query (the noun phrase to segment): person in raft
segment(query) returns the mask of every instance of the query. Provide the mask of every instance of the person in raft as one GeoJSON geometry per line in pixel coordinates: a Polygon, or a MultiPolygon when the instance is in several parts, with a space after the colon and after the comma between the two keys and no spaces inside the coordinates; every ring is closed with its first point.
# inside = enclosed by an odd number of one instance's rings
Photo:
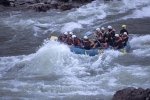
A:
{"type": "Polygon", "coordinates": [[[94,42],[93,42],[86,36],[83,37],[83,38],[81,47],[87,50],[91,50],[89,49],[93,48],[94,42]]]}
{"type": "Polygon", "coordinates": [[[64,32],[63,34],[58,37],[58,41],[65,43],[67,42],[67,40],[68,32],[64,32]]]}
{"type": "Polygon", "coordinates": [[[123,35],[125,31],[127,34],[128,35],[129,34],[126,28],[126,25],[122,25],[122,29],[120,31],[120,35],[123,35]]]}
{"type": "Polygon", "coordinates": [[[106,32],[108,40],[107,41],[108,45],[113,47],[114,46],[115,34],[115,29],[111,26],[110,25],[106,28],[108,28],[107,32],[106,32]]]}
{"type": "Polygon", "coordinates": [[[119,34],[115,34],[114,46],[112,46],[116,49],[120,49],[124,47],[123,46],[121,35],[120,37],[119,34]]]}
{"type": "Polygon", "coordinates": [[[124,32],[122,36],[121,35],[122,38],[122,42],[124,48],[127,44],[129,38],[127,32],[124,32]]]}
{"type": "Polygon", "coordinates": [[[100,33],[99,38],[98,36],[94,42],[95,43],[93,47],[94,48],[100,47],[103,48],[107,48],[107,43],[105,37],[106,31],[105,33],[105,28],[103,27],[102,26],[100,31],[99,35],[100,33]]]}
{"type": "Polygon", "coordinates": [[[82,46],[81,45],[81,41],[76,35],[72,35],[72,45],[78,47],[82,46]]]}
{"type": "Polygon", "coordinates": [[[73,32],[69,32],[68,36],[67,37],[67,43],[68,45],[72,45],[73,42],[72,39],[73,32]]]}

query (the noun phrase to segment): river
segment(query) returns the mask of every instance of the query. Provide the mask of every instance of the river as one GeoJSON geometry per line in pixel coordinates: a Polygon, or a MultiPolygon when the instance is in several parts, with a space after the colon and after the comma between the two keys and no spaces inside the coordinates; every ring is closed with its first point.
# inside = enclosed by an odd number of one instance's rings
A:
{"type": "Polygon", "coordinates": [[[21,11],[10,11],[0,12],[0,99],[3,100],[74,100],[110,100],[115,92],[126,87],[135,87],[150,88],[150,34],[149,30],[150,24],[150,0],[145,0],[141,1],[137,0],[130,0],[114,1],[109,3],[105,3],[101,0],[97,0],[90,3],[79,8],[61,12],[57,10],[51,10],[47,12],[21,11]],[[71,52],[68,46],[57,42],[48,41],[49,36],[54,34],[58,35],[63,32],[68,31],[72,31],[82,38],[87,32],[92,32],[95,28],[103,26],[112,25],[116,28],[117,33],[123,23],[127,24],[127,27],[130,33],[130,38],[129,42],[131,46],[131,51],[126,54],[122,54],[121,52],[113,50],[106,50],[103,54],[92,57],[85,55],[78,55],[71,52]]]}

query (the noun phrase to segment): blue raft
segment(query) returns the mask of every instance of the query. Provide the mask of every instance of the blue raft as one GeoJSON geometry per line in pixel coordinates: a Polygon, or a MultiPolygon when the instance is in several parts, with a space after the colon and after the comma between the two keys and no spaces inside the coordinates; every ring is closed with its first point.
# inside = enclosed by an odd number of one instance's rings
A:
{"type": "MultiPolygon", "coordinates": [[[[86,55],[93,56],[103,53],[104,50],[107,50],[112,48],[104,49],[100,49],[98,48],[87,50],[83,48],[72,46],[70,48],[71,52],[74,52],[76,54],[82,54],[86,55]]],[[[118,50],[124,54],[128,53],[130,49],[130,45],[128,43],[128,45],[121,49],[118,50]]]]}
{"type": "MultiPolygon", "coordinates": [[[[86,55],[93,56],[103,53],[104,50],[106,50],[106,49],[102,49],[98,48],[87,50],[83,48],[72,46],[70,48],[71,52],[74,52],[76,54],[82,54],[86,55]]],[[[119,51],[125,54],[128,52],[129,52],[130,48],[129,42],[128,41],[127,46],[123,47],[125,48],[119,49],[119,51]]],[[[57,41],[58,39],[58,37],[56,36],[51,36],[50,39],[52,41],[57,41]]],[[[109,48],[107,49],[112,49],[113,48],[109,48]]]]}
{"type": "Polygon", "coordinates": [[[74,52],[76,54],[82,54],[92,56],[98,55],[99,53],[99,49],[93,49],[87,50],[82,48],[71,46],[70,48],[71,52],[74,52]]]}

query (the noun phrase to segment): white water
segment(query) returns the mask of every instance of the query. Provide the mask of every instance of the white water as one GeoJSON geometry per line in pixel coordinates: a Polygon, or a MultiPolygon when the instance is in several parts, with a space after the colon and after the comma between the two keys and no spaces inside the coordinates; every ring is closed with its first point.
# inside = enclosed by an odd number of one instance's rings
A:
{"type": "Polygon", "coordinates": [[[148,39],[150,35],[143,36],[133,37],[130,42],[131,46],[134,50],[130,53],[124,56],[121,52],[112,50],[105,51],[102,55],[98,55],[94,57],[92,57],[85,55],[77,55],[71,52],[66,45],[55,42],[51,42],[49,41],[45,42],[43,46],[34,54],[29,55],[25,56],[9,57],[0,57],[1,71],[1,77],[9,78],[10,77],[14,80],[1,80],[0,84],[10,84],[12,87],[6,86],[1,89],[5,90],[9,90],[13,92],[21,92],[26,91],[29,97],[29,93],[33,95],[37,95],[44,96],[44,98],[66,98],[70,96],[76,96],[74,95],[83,96],[99,96],[105,99],[110,99],[114,92],[119,89],[132,86],[137,87],[142,87],[144,88],[149,87],[150,77],[150,65],[141,66],[139,61],[139,65],[130,64],[129,66],[124,65],[120,65],[119,62],[114,62],[113,60],[119,57],[124,58],[128,56],[134,57],[135,56],[140,58],[149,57],[148,52],[150,46],[150,42],[148,39]],[[143,50],[139,50],[142,45],[145,45],[143,50]],[[142,53],[142,57],[140,56],[138,55],[142,53]],[[15,76],[15,80],[13,79],[15,76]],[[138,45],[137,43],[138,40],[138,45]]]}
{"type": "MultiPolygon", "coordinates": [[[[31,99],[35,98],[36,100],[47,99],[52,99],[75,100],[79,99],[86,100],[90,100],[90,96],[94,100],[99,99],[110,100],[115,91],[127,87],[141,87],[145,88],[150,87],[150,65],[149,60],[150,56],[149,51],[150,53],[150,35],[140,36],[134,35],[130,41],[131,47],[131,53],[124,55],[118,51],[110,50],[106,51],[101,55],[99,55],[92,57],[85,55],[77,55],[71,52],[69,48],[66,45],[55,42],[46,41],[37,51],[38,52],[28,55],[24,55],[8,57],[0,57],[0,91],[4,94],[0,99],[31,99]]],[[[16,16],[9,15],[12,17],[2,18],[5,20],[1,21],[6,25],[16,30],[20,30],[24,31],[30,29],[32,30],[34,35],[37,36],[39,35],[57,31],[59,32],[70,31],[78,29],[80,30],[85,29],[86,31],[90,27],[96,28],[100,23],[107,21],[107,17],[113,15],[117,15],[125,13],[131,10],[131,13],[121,17],[120,20],[124,19],[133,18],[141,18],[150,17],[148,10],[149,10],[150,1],[148,0],[141,1],[137,0],[124,0],[120,3],[116,2],[105,4],[98,0],[89,4],[78,9],[66,12],[59,12],[55,13],[52,11],[48,12],[46,16],[41,14],[39,14],[43,17],[35,17],[31,15],[29,16],[23,17],[22,13],[18,13],[14,12],[16,16]],[[52,12],[55,15],[51,15],[52,12]]],[[[36,16],[39,16],[37,13],[36,16]]]]}
{"type": "MultiPolygon", "coordinates": [[[[3,18],[3,23],[17,30],[18,29],[24,30],[25,29],[31,29],[35,32],[33,32],[35,35],[36,36],[39,34],[52,32],[56,31],[60,32],[69,31],[73,31],[76,29],[82,29],[87,28],[92,26],[90,25],[95,25],[91,27],[95,28],[98,27],[95,23],[101,23],[98,25],[102,25],[107,22],[107,23],[109,22],[104,18],[106,18],[110,15],[117,15],[123,13],[125,13],[132,10],[132,14],[126,15],[120,18],[119,19],[122,20],[122,19],[137,18],[150,17],[149,8],[150,10],[150,1],[148,0],[141,0],[143,1],[135,0],[130,0],[116,1],[109,3],[105,3],[100,0],[96,0],[91,3],[69,12],[54,12],[52,11],[48,12],[46,16],[42,16],[45,15],[35,13],[35,16],[41,16],[41,18],[35,17],[34,18],[32,14],[29,14],[29,16],[23,15],[21,14],[23,13],[15,12],[10,13],[10,17],[6,18],[3,18]]],[[[113,19],[108,21],[112,21],[119,20],[117,19],[119,18],[111,18],[113,19]]]]}

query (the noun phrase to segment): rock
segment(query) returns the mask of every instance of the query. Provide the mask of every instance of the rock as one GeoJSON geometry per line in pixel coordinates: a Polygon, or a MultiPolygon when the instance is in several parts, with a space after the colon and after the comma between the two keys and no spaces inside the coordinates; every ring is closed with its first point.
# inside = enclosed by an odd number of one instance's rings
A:
{"type": "Polygon", "coordinates": [[[114,95],[112,100],[150,100],[150,89],[146,89],[146,90],[141,88],[135,89],[137,88],[130,87],[128,88],[127,88],[117,91],[114,95]]]}
{"type": "Polygon", "coordinates": [[[69,0],[59,0],[62,2],[69,2],[69,0]]]}
{"type": "Polygon", "coordinates": [[[73,8],[72,4],[66,3],[65,4],[61,4],[59,8],[59,9],[63,11],[72,9],[73,8]]]}
{"type": "Polygon", "coordinates": [[[8,0],[0,0],[0,4],[4,6],[10,6],[10,1],[8,0]]]}
{"type": "Polygon", "coordinates": [[[53,9],[58,9],[59,4],[57,3],[53,3],[53,5],[52,3],[50,7],[53,9]]]}
{"type": "Polygon", "coordinates": [[[45,12],[51,8],[52,7],[48,4],[42,3],[35,3],[37,4],[33,4],[28,7],[29,8],[36,10],[38,12],[45,12]]]}
{"type": "MultiPolygon", "coordinates": [[[[83,5],[84,4],[88,3],[94,0],[0,0],[0,4],[6,6],[11,6],[15,8],[13,9],[17,8],[15,9],[27,10],[26,8],[32,9],[38,12],[45,12],[50,9],[59,9],[63,11],[72,9],[73,8],[77,8],[83,5]]],[[[12,9],[11,7],[10,9],[12,9]]]]}

